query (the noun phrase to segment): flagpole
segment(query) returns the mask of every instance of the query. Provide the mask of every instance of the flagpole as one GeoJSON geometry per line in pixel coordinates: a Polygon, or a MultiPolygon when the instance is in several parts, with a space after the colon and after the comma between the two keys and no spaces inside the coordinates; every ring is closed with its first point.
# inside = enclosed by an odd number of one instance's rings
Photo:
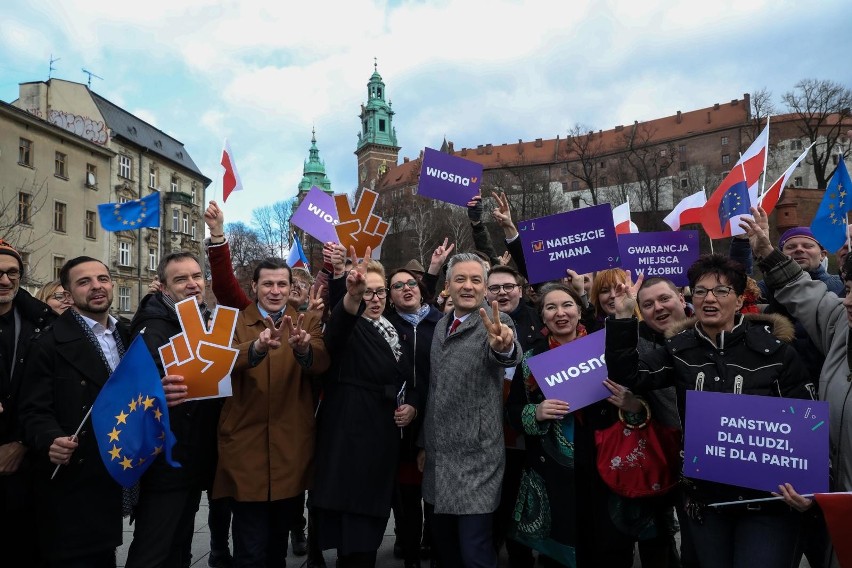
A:
{"type": "MultiPolygon", "coordinates": [[[[76,430],[72,438],[77,438],[82,428],[85,423],[89,418],[92,412],[93,406],[91,404],[87,413],[76,430]]],[[[62,464],[57,464],[51,476],[51,481],[55,477],[59,470],[62,464]]]]}
{"type": "Polygon", "coordinates": [[[769,128],[770,116],[767,116],[767,122],[766,126],[767,136],[767,141],[766,150],[764,154],[763,179],[759,196],[758,197],[758,204],[765,191],[766,171],[768,160],[769,136],[769,128]]]}

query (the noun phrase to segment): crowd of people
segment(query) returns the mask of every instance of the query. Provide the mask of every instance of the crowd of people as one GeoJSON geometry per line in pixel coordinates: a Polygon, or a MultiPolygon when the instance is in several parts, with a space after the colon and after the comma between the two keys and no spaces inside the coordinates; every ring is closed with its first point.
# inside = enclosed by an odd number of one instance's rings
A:
{"type": "Polygon", "coordinates": [[[852,438],[843,434],[851,385],[848,339],[852,331],[852,260],[839,257],[840,275],[827,274],[823,261],[827,254],[807,228],[790,229],[773,248],[765,212],[755,208],[728,255],[703,255],[688,271],[689,287],[612,268],[588,275],[568,269],[561,280],[530,287],[518,233],[505,196],[497,196],[493,217],[504,233],[506,254],[498,254],[485,227],[480,198],[467,205],[477,252],[459,252],[446,240],[436,248],[426,269],[417,260],[397,269],[329,242],[323,248],[323,267],[314,274],[273,257],[257,262],[246,292],[233,273],[223,211],[212,201],[205,213],[210,283],[195,255],[178,251],[160,259],[156,282],[129,323],[110,316],[114,285],[103,259],[75,257],[34,297],[20,286],[25,264],[13,244],[0,240],[0,557],[4,566],[114,568],[126,515],[134,527],[126,567],[190,567],[196,515],[205,492],[209,505],[210,567],[284,567],[290,549],[315,568],[334,556],[338,567],[373,567],[393,511],[397,558],[404,567],[495,568],[504,546],[510,567],[631,568],[637,550],[643,568],[797,566],[803,554],[814,568],[837,566],[817,504],[780,478],[776,494],[685,477],[670,491],[647,497],[624,496],[604,479],[599,468],[599,433],[622,421],[626,428],[640,428],[654,420],[672,430],[683,430],[688,390],[828,400],[833,491],[852,491],[852,438]],[[124,489],[107,473],[86,414],[134,337],[141,334],[157,365],[168,404],[177,469],[158,456],[134,488],[124,489]],[[209,282],[218,304],[239,309],[232,346],[240,352],[231,374],[232,396],[188,401],[185,379],[162,368],[158,350],[182,330],[175,304],[193,298],[204,322],[212,316],[204,295],[209,282]],[[605,328],[608,398],[579,409],[545,395],[527,361],[605,328]],[[765,277],[760,283],[749,280],[753,262],[765,277]],[[710,504],[740,500],[750,503],[717,509],[710,504]]]}

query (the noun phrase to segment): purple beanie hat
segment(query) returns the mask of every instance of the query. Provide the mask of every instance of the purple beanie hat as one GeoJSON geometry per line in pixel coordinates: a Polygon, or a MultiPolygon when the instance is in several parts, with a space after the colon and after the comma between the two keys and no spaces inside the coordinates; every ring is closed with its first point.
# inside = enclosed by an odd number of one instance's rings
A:
{"type": "Polygon", "coordinates": [[[779,243],[779,248],[782,249],[788,240],[795,237],[801,237],[810,239],[817,243],[822,248],[823,248],[814,235],[809,227],[794,227],[784,232],[781,237],[779,243]]]}

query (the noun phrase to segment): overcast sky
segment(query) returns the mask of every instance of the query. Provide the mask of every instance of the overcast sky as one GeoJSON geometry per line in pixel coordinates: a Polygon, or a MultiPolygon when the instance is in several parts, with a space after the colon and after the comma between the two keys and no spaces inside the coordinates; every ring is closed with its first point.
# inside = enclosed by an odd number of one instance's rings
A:
{"type": "Polygon", "coordinates": [[[444,136],[460,147],[564,136],[575,123],[605,129],[723,103],[766,87],[778,100],[802,78],[831,79],[852,87],[852,6],[842,0],[808,2],[777,0],[656,1],[500,0],[283,2],[251,0],[148,0],[141,2],[78,0],[3,1],[0,5],[0,100],[16,100],[19,83],[47,79],[51,53],[56,59],[54,77],[86,83],[83,67],[104,78],[93,80],[91,89],[182,141],[205,175],[214,180],[207,192],[221,201],[221,151],[223,138],[228,137],[246,190],[225,204],[226,219],[249,221],[252,208],[295,195],[315,125],[319,148],[335,192],[354,192],[357,180],[355,151],[360,111],[375,56],[394,110],[401,156],[416,157],[423,147],[439,147],[444,136]]]}

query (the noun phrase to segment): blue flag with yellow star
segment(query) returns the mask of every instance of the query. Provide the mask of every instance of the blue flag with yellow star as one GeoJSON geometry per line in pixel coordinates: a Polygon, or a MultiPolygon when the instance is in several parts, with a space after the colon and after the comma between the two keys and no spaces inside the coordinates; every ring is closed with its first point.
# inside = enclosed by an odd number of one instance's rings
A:
{"type": "Polygon", "coordinates": [[[852,181],[844,162],[841,158],[833,175],[826,188],[824,196],[817,211],[810,227],[817,241],[831,254],[841,248],[847,239],[847,213],[852,210],[852,181]]]}
{"type": "Polygon", "coordinates": [[[150,353],[140,333],[133,341],[116,368],[98,395],[92,409],[92,423],[101,456],[109,473],[122,486],[131,487],[161,453],[173,467],[180,467],[179,463],[173,461],[171,455],[175,440],[170,428],[165,396],[158,370],[150,353]]]}
{"type": "Polygon", "coordinates": [[[105,231],[122,231],[138,229],[144,227],[158,228],[160,224],[160,207],[159,192],[155,191],[149,195],[140,199],[132,200],[122,203],[108,203],[98,205],[98,209],[101,225],[105,231]]]}

